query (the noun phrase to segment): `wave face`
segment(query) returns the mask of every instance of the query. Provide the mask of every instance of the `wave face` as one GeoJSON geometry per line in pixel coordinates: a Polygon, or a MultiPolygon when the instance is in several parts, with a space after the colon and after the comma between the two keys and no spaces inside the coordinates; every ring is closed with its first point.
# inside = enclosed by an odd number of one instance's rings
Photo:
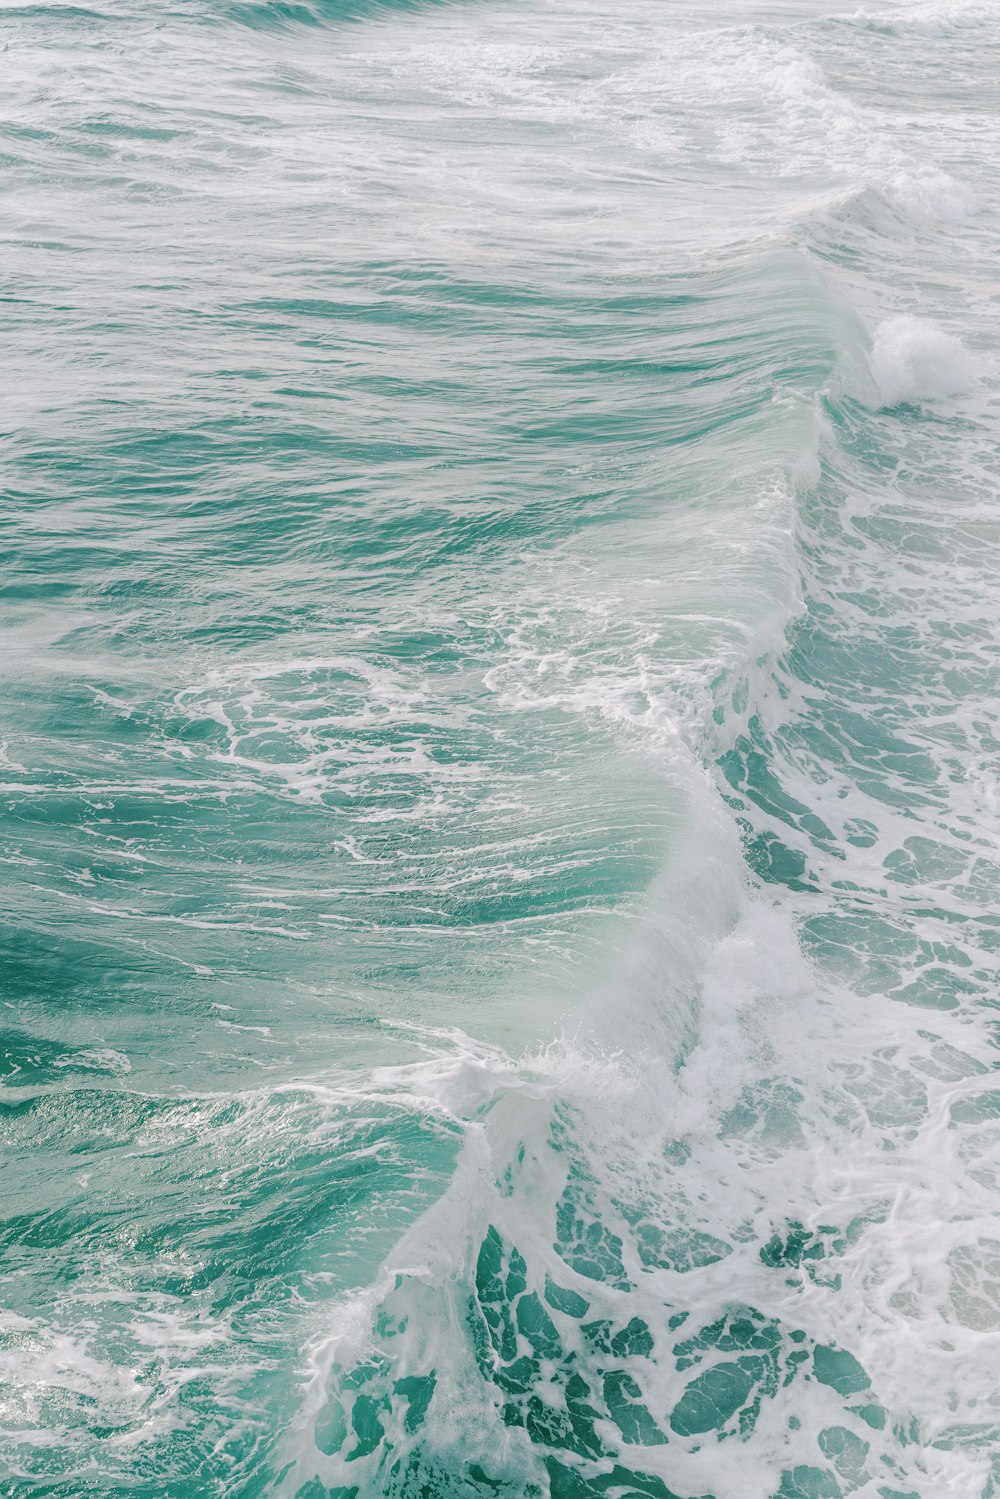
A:
{"type": "Polygon", "coordinates": [[[374,6],[326,0],[5,5],[5,460],[0,861],[3,877],[2,1493],[301,1499],[991,1499],[1000,1483],[1000,1088],[996,1087],[1000,869],[998,302],[1000,14],[993,3],[906,0],[840,12],[806,0],[609,5],[583,0],[374,6]]]}

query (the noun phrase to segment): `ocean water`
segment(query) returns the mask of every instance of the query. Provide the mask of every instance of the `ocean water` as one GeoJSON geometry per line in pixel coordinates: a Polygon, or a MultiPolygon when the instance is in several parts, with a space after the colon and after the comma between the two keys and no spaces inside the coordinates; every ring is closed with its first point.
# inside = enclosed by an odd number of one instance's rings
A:
{"type": "Polygon", "coordinates": [[[0,791],[2,1087],[0,1494],[168,1499],[986,1499],[1000,1492],[1000,667],[997,580],[1000,563],[1000,9],[995,0],[719,0],[183,0],[5,0],[1,10],[3,511],[0,791]]]}

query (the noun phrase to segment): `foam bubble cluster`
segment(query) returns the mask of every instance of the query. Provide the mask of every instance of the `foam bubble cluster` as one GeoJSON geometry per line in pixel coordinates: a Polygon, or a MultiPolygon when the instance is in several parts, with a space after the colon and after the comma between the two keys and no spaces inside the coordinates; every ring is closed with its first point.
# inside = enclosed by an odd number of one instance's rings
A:
{"type": "Polygon", "coordinates": [[[887,407],[928,402],[968,391],[975,379],[975,365],[972,357],[959,339],[925,320],[914,316],[902,316],[888,319],[877,327],[873,342],[871,364],[882,404],[887,407]]]}

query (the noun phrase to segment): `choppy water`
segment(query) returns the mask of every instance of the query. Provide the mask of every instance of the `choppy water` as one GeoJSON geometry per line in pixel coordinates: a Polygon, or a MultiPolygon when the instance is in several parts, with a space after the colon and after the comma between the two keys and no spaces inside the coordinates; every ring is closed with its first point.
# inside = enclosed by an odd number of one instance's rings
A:
{"type": "Polygon", "coordinates": [[[1000,1281],[998,501],[1000,10],[993,1],[870,4],[557,0],[7,3],[0,12],[3,132],[2,1005],[3,1021],[0,1493],[12,1495],[276,1496],[280,1499],[836,1499],[986,1499],[1000,1482],[1000,1281]]]}

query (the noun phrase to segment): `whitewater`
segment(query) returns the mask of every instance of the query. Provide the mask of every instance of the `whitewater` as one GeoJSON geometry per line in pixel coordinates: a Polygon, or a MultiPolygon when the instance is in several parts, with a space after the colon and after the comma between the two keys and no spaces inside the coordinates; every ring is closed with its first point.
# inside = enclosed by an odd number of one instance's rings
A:
{"type": "Polygon", "coordinates": [[[719,0],[94,0],[4,0],[0,10],[3,286],[0,721],[0,1495],[220,1499],[994,1499],[1000,1489],[1000,611],[1000,9],[994,0],[719,0]]]}

